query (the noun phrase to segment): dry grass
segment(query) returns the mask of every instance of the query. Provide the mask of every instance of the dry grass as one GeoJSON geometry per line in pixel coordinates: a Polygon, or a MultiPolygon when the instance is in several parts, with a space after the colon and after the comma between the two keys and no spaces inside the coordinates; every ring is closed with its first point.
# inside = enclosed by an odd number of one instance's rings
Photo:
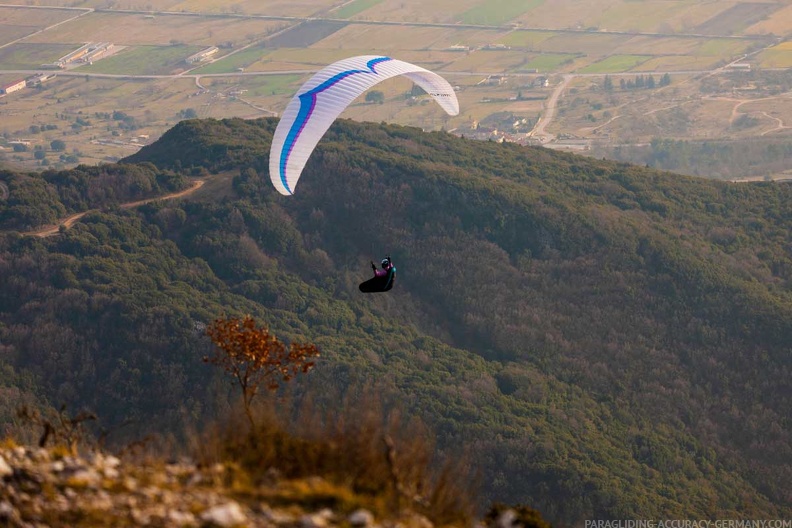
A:
{"type": "Polygon", "coordinates": [[[313,506],[330,506],[346,512],[358,507],[367,507],[379,516],[390,517],[408,509],[422,513],[438,525],[467,524],[474,516],[474,480],[468,467],[461,462],[439,461],[431,433],[417,418],[406,419],[398,411],[387,411],[380,403],[382,395],[374,391],[365,391],[356,396],[340,399],[338,408],[328,408],[307,398],[300,400],[271,398],[256,407],[255,427],[249,427],[242,413],[232,414],[226,422],[217,424],[202,436],[196,451],[201,464],[210,465],[219,462],[236,464],[245,471],[251,483],[268,481],[274,471],[284,483],[274,490],[266,491],[270,498],[293,501],[301,497],[313,506]],[[313,477],[320,477],[325,483],[320,486],[313,477]]]}

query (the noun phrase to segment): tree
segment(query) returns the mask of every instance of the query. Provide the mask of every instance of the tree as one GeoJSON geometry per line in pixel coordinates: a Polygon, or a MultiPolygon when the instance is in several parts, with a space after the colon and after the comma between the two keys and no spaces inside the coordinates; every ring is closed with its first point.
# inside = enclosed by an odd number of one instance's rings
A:
{"type": "Polygon", "coordinates": [[[613,82],[610,76],[606,75],[604,79],[603,86],[604,90],[608,92],[612,91],[613,89],[613,82]]]}
{"type": "Polygon", "coordinates": [[[62,140],[53,140],[50,144],[51,149],[54,151],[63,151],[66,149],[66,145],[64,141],[62,140]]]}
{"type": "Polygon", "coordinates": [[[206,333],[217,347],[214,356],[204,358],[204,362],[220,366],[234,377],[242,392],[245,411],[252,428],[254,424],[251,408],[251,402],[258,392],[261,384],[266,381],[268,389],[273,390],[279,388],[279,381],[289,381],[300,373],[307,373],[315,364],[310,358],[320,356],[316,345],[292,343],[288,348],[265,328],[258,327],[253,317],[247,316],[241,320],[237,318],[218,318],[207,328],[206,333]]]}
{"type": "Polygon", "coordinates": [[[365,97],[365,101],[369,103],[383,104],[385,99],[383,91],[372,90],[367,93],[365,97]]]}

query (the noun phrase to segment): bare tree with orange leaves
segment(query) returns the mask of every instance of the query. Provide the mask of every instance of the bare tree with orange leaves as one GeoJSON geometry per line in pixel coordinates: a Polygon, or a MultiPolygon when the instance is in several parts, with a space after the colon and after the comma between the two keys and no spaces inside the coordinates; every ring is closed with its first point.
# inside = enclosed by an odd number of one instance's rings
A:
{"type": "Polygon", "coordinates": [[[213,356],[204,358],[205,362],[220,366],[235,378],[242,391],[245,412],[253,428],[254,424],[250,403],[257,394],[262,383],[266,381],[268,389],[273,390],[278,388],[281,382],[289,381],[300,373],[307,373],[315,364],[311,359],[320,355],[316,345],[292,343],[289,348],[266,328],[257,326],[255,320],[249,315],[242,319],[234,318],[218,318],[207,328],[206,333],[217,347],[213,356]]]}

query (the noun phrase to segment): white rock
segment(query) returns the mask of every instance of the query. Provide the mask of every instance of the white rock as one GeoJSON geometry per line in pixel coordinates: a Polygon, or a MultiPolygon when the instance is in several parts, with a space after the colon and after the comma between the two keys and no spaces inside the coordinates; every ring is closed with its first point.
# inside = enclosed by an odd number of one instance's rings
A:
{"type": "Polygon", "coordinates": [[[13,474],[13,469],[6,461],[4,457],[0,454],[0,478],[5,478],[3,477],[9,476],[13,474]]]}
{"type": "Polygon", "coordinates": [[[93,488],[99,485],[101,481],[101,477],[94,469],[78,469],[66,479],[66,484],[73,487],[80,487],[85,486],[93,488]]]}
{"type": "Polygon", "coordinates": [[[260,508],[262,514],[272,523],[278,526],[294,524],[295,519],[293,515],[283,510],[275,510],[271,508],[266,504],[262,504],[260,508]]]}
{"type": "Polygon", "coordinates": [[[511,509],[507,509],[506,511],[503,511],[497,520],[497,526],[500,528],[510,528],[514,525],[517,515],[515,511],[511,509]]]}
{"type": "Polygon", "coordinates": [[[303,528],[326,528],[334,515],[331,509],[324,509],[320,511],[312,514],[303,515],[300,519],[300,526],[303,528]]]}
{"type": "Polygon", "coordinates": [[[248,519],[237,502],[231,502],[213,507],[203,512],[200,517],[201,521],[224,528],[229,528],[238,525],[244,525],[248,519]]]}
{"type": "Polygon", "coordinates": [[[177,526],[193,525],[197,524],[195,517],[192,513],[188,512],[183,512],[175,510],[170,510],[167,515],[167,520],[169,524],[177,526]]]}
{"type": "Polygon", "coordinates": [[[55,473],[57,473],[61,472],[65,469],[65,465],[63,461],[59,460],[52,462],[51,467],[51,471],[55,473]]]}
{"type": "Polygon", "coordinates": [[[374,517],[372,513],[366,510],[362,509],[358,509],[351,514],[348,518],[348,522],[355,527],[367,527],[371,526],[374,522],[374,517]]]}
{"type": "Polygon", "coordinates": [[[105,461],[105,465],[106,467],[117,468],[121,463],[120,459],[114,456],[110,455],[106,457],[105,461]]]}

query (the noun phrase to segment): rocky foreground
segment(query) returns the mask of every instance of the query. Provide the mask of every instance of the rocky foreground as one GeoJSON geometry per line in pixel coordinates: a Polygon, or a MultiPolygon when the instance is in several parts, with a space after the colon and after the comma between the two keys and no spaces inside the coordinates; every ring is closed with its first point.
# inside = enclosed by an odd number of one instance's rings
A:
{"type": "Polygon", "coordinates": [[[269,482],[249,483],[234,466],[219,464],[204,469],[189,461],[169,462],[125,462],[114,456],[98,453],[76,456],[65,450],[8,446],[0,448],[0,526],[25,527],[118,527],[135,526],[170,527],[260,527],[327,528],[338,526],[358,528],[434,528],[425,516],[407,510],[390,519],[378,519],[369,509],[357,507],[351,493],[318,477],[293,481],[282,479],[276,474],[268,474],[269,482]]]}

